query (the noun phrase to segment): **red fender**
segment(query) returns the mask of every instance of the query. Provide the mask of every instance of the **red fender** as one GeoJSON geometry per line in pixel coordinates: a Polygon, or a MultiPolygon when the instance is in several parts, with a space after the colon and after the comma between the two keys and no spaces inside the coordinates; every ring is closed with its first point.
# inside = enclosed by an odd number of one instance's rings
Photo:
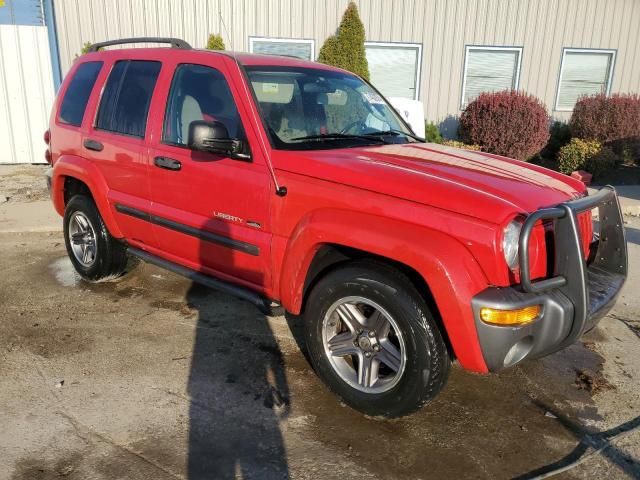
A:
{"type": "Polygon", "coordinates": [[[357,214],[351,211],[320,210],[312,212],[299,223],[292,234],[286,247],[280,282],[280,297],[282,305],[290,312],[297,314],[301,311],[305,278],[314,255],[325,244],[336,244],[355,248],[395,260],[410,266],[419,272],[430,287],[457,358],[465,369],[483,373],[488,371],[481,351],[471,307],[471,299],[476,294],[487,287],[488,282],[476,260],[462,244],[452,237],[441,232],[387,218],[366,214],[357,214]]]}
{"type": "Polygon", "coordinates": [[[122,238],[123,236],[114,217],[111,207],[108,201],[108,191],[109,189],[101,172],[93,163],[79,156],[73,155],[61,155],[55,163],[53,168],[51,196],[55,209],[61,216],[64,215],[65,206],[64,201],[64,185],[66,177],[73,177],[87,185],[92,195],[98,209],[108,230],[113,237],[122,238]]]}

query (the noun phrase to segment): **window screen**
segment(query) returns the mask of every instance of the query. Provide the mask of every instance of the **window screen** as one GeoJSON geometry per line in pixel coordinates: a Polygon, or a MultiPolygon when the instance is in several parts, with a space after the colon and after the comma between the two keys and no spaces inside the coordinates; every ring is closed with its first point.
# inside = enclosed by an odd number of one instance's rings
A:
{"type": "Polygon", "coordinates": [[[276,55],[292,56],[306,60],[313,60],[314,41],[310,40],[282,40],[254,38],[250,38],[250,49],[251,53],[276,55]]]}
{"type": "Polygon", "coordinates": [[[63,98],[59,113],[59,121],[70,125],[79,126],[81,125],[88,100],[102,66],[104,62],[87,62],[80,65],[71,80],[63,98]]]}
{"type": "Polygon", "coordinates": [[[96,128],[122,134],[140,137],[144,137],[148,112],[154,88],[161,66],[160,62],[146,61],[120,61],[115,64],[105,87],[102,97],[96,124],[96,128]]]}
{"type": "Polygon", "coordinates": [[[371,82],[385,97],[400,97],[412,99],[417,99],[418,69],[418,64],[420,60],[419,45],[402,46],[367,44],[365,46],[366,56],[369,68],[371,82]]]}
{"type": "Polygon", "coordinates": [[[494,49],[479,47],[467,47],[466,58],[466,66],[464,74],[462,108],[472,101],[481,93],[517,89],[518,85],[519,68],[521,49],[494,49]]]}
{"type": "Polygon", "coordinates": [[[582,96],[603,93],[608,93],[608,89],[613,60],[613,52],[575,51],[565,50],[563,58],[556,105],[557,110],[572,110],[577,100],[582,96]]]}

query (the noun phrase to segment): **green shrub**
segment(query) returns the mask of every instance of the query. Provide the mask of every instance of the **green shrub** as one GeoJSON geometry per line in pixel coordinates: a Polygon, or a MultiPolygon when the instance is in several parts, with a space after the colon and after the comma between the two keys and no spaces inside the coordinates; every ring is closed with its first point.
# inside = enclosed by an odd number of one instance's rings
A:
{"type": "Polygon", "coordinates": [[[442,145],[448,146],[461,149],[473,151],[481,151],[481,147],[480,145],[472,144],[467,144],[463,142],[455,140],[443,140],[442,145]]]}
{"type": "Polygon", "coordinates": [[[92,45],[92,43],[90,42],[85,42],[81,50],[81,55],[84,54],[88,53],[89,50],[92,45]]]}
{"type": "Polygon", "coordinates": [[[365,29],[359,16],[357,7],[354,2],[350,2],[343,16],[336,34],[331,36],[326,40],[319,53],[318,61],[322,63],[342,68],[358,75],[367,80],[369,79],[369,73],[364,44],[365,38],[365,29]]]}
{"type": "Polygon", "coordinates": [[[225,50],[225,45],[222,36],[219,34],[210,34],[207,42],[206,49],[211,50],[225,50]]]}
{"type": "MultiPolygon", "coordinates": [[[[73,58],[77,58],[81,55],[88,53],[92,45],[92,42],[85,42],[82,47],[80,53],[81,54],[75,54],[75,57],[73,58]]],[[[104,49],[100,48],[99,51],[101,51],[104,49]]]]}
{"type": "Polygon", "coordinates": [[[571,138],[571,132],[568,124],[558,121],[554,121],[550,128],[550,137],[548,142],[543,151],[543,156],[550,158],[555,158],[562,147],[570,142],[571,138]]]}
{"type": "Polygon", "coordinates": [[[444,141],[440,131],[438,127],[435,123],[429,122],[425,122],[425,138],[427,142],[440,144],[444,141]]]}
{"type": "Polygon", "coordinates": [[[593,175],[594,179],[600,177],[604,174],[615,168],[618,161],[618,157],[615,153],[612,148],[605,146],[596,154],[586,160],[585,169],[593,175]]]}
{"type": "Polygon", "coordinates": [[[562,173],[569,174],[574,171],[579,170],[585,170],[587,166],[588,161],[597,155],[602,150],[602,145],[596,141],[584,140],[577,138],[573,138],[570,142],[559,150],[558,156],[559,168],[562,173]]]}
{"type": "Polygon", "coordinates": [[[622,145],[618,145],[620,152],[620,157],[621,163],[629,166],[636,165],[640,165],[640,138],[636,138],[626,139],[622,145]]]}

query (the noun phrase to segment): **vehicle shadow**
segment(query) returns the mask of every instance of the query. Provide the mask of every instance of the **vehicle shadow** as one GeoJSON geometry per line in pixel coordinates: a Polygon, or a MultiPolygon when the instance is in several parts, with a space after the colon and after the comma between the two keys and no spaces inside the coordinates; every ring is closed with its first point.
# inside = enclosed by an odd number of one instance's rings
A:
{"type": "MultiPolygon", "coordinates": [[[[186,300],[190,309],[196,311],[197,321],[187,390],[190,396],[187,475],[188,480],[205,479],[285,479],[289,478],[287,459],[280,424],[288,412],[289,390],[284,370],[283,356],[270,328],[267,317],[250,303],[194,283],[187,293],[186,300]]],[[[200,264],[209,266],[228,265],[242,276],[244,272],[236,270],[237,256],[247,254],[212,242],[197,240],[200,244],[200,264]]],[[[230,237],[222,221],[212,222],[202,228],[222,236],[230,237]]]]}

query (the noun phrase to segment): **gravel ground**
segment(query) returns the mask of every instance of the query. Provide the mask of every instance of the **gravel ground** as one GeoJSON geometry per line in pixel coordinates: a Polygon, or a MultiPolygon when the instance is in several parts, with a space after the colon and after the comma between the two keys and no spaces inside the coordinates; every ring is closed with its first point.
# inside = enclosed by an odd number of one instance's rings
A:
{"type": "Polygon", "coordinates": [[[22,203],[48,199],[49,198],[46,188],[44,173],[48,165],[0,165],[0,204],[5,203],[22,203]]]}
{"type": "Polygon", "coordinates": [[[455,365],[444,392],[431,404],[410,417],[392,421],[367,418],[341,404],[317,379],[299,349],[300,320],[292,317],[265,317],[249,304],[197,286],[172,274],[143,263],[120,281],[87,285],[73,273],[60,232],[0,233],[0,433],[0,480],[76,479],[269,478],[330,479],[525,478],[568,463],[603,447],[608,447],[558,478],[640,478],[640,430],[607,444],[610,437],[640,425],[640,295],[640,218],[630,218],[627,227],[632,273],[616,308],[592,333],[562,352],[487,376],[468,374],[455,365]]]}

